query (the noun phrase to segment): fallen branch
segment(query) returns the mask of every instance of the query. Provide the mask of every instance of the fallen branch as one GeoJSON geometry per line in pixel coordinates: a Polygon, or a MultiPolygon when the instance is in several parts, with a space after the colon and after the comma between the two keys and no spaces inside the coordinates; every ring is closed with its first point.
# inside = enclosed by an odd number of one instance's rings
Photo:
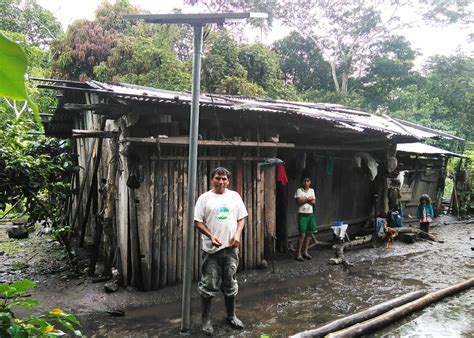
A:
{"type": "Polygon", "coordinates": [[[363,237],[347,242],[341,244],[337,244],[333,245],[333,247],[336,251],[336,258],[331,258],[330,260],[330,264],[343,264],[352,265],[345,259],[344,254],[344,250],[347,248],[351,248],[354,246],[360,245],[368,243],[372,241],[372,235],[368,235],[363,237]]]}
{"type": "Polygon", "coordinates": [[[298,333],[290,337],[300,338],[307,337],[322,337],[331,332],[345,328],[355,324],[375,317],[392,309],[417,299],[427,294],[423,291],[415,291],[410,293],[371,307],[365,310],[329,323],[319,328],[298,333]]]}
{"type": "Polygon", "coordinates": [[[473,278],[444,289],[439,290],[428,294],[420,298],[393,309],[376,317],[342,330],[331,333],[326,337],[336,338],[345,337],[358,337],[367,334],[390,324],[392,324],[397,320],[402,318],[431,304],[444,298],[460,292],[473,286],[474,286],[474,278],[473,278]]]}
{"type": "Polygon", "coordinates": [[[397,228],[393,228],[399,233],[413,233],[418,235],[422,238],[437,242],[438,240],[432,235],[421,230],[417,228],[409,227],[401,227],[397,228]]]}

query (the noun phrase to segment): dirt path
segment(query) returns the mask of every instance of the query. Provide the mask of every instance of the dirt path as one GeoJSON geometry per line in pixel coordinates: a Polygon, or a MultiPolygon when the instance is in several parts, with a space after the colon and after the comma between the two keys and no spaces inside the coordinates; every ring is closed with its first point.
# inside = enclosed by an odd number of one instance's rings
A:
{"type": "MultiPolygon", "coordinates": [[[[270,268],[265,270],[242,272],[238,274],[240,290],[237,309],[239,316],[247,325],[246,330],[239,333],[228,328],[223,321],[224,309],[222,297],[216,299],[212,312],[217,335],[232,335],[255,336],[265,333],[275,336],[286,336],[356,312],[396,296],[416,290],[434,291],[474,276],[474,253],[471,249],[474,243],[470,238],[474,233],[474,224],[439,225],[431,230],[445,243],[435,243],[422,241],[407,245],[396,240],[392,250],[387,250],[383,247],[347,251],[346,257],[356,265],[348,269],[341,266],[328,265],[328,261],[334,254],[332,249],[312,250],[313,261],[298,262],[284,257],[279,257],[273,274],[270,268]]],[[[120,289],[118,293],[109,294],[103,293],[103,283],[93,284],[89,278],[69,278],[66,273],[50,275],[42,280],[33,294],[45,308],[60,307],[79,315],[83,324],[83,333],[87,335],[106,336],[179,334],[181,303],[181,285],[147,293],[129,289],[120,289]],[[125,317],[112,317],[105,313],[112,309],[125,310],[125,317]]],[[[474,290],[470,290],[440,305],[437,311],[430,313],[431,307],[402,323],[397,323],[379,336],[394,334],[398,336],[409,331],[419,332],[420,327],[409,323],[425,318],[426,325],[431,321],[440,322],[433,317],[446,316],[447,332],[452,329],[456,336],[471,336],[474,331],[474,319],[468,314],[474,312],[474,290]]],[[[193,295],[192,322],[192,335],[199,333],[199,306],[196,291],[193,295]]]]}

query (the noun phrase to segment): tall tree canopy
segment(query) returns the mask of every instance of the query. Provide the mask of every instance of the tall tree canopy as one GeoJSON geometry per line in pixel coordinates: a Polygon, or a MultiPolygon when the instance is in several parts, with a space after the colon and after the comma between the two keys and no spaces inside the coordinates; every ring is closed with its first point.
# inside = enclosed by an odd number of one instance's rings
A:
{"type": "Polygon", "coordinates": [[[48,10],[39,5],[35,0],[0,0],[0,30],[20,33],[24,35],[28,42],[36,46],[45,47],[53,40],[59,37],[63,31],[57,18],[48,10]]]}

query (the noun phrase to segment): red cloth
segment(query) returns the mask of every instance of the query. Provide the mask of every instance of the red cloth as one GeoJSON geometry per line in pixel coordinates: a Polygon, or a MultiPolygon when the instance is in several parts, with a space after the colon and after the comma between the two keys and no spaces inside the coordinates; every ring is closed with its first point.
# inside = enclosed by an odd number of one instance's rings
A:
{"type": "Polygon", "coordinates": [[[288,182],[288,180],[285,168],[284,163],[280,163],[277,167],[277,182],[280,182],[284,187],[288,182]]]}

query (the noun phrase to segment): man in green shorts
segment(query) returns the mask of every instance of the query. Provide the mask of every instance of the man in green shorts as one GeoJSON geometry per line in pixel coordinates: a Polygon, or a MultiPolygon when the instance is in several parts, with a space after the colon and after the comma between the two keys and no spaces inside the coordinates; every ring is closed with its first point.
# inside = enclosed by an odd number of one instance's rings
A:
{"type": "Polygon", "coordinates": [[[317,225],[315,216],[313,211],[316,200],[314,189],[310,188],[311,182],[311,178],[304,176],[302,180],[302,187],[298,188],[295,194],[295,197],[298,208],[298,221],[300,237],[299,237],[296,260],[301,261],[305,259],[313,259],[308,253],[309,241],[312,236],[317,230],[317,225]]]}

